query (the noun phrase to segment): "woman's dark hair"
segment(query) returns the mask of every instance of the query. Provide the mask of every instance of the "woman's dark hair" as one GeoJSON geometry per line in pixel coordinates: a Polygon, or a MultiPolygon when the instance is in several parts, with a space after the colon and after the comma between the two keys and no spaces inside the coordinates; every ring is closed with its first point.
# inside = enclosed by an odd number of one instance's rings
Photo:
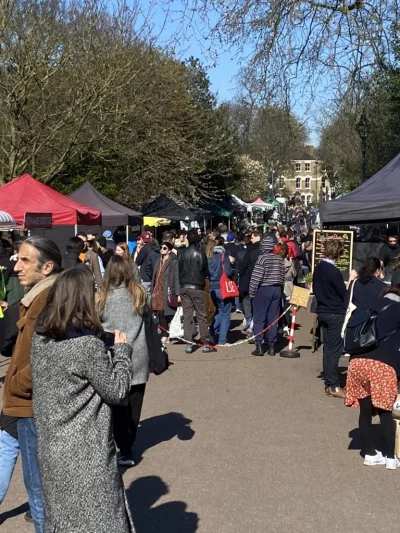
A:
{"type": "Polygon", "coordinates": [[[287,245],[288,244],[282,243],[280,245],[280,249],[279,254],[282,259],[284,259],[288,257],[289,249],[287,245]]]}
{"type": "Polygon", "coordinates": [[[220,236],[216,238],[214,242],[214,246],[224,246],[225,242],[225,239],[222,237],[220,236]]]}
{"type": "Polygon", "coordinates": [[[62,267],[62,257],[60,251],[58,247],[54,242],[47,238],[40,236],[36,235],[29,237],[23,241],[23,244],[28,244],[33,247],[38,251],[38,258],[39,266],[42,266],[44,263],[49,262],[53,263],[53,268],[51,273],[55,274],[60,272],[62,267]]]}
{"type": "Polygon", "coordinates": [[[376,271],[381,268],[381,264],[380,260],[376,257],[371,257],[365,261],[359,271],[358,275],[358,279],[362,284],[366,284],[373,278],[376,271]]]}
{"type": "Polygon", "coordinates": [[[400,296],[400,284],[396,284],[394,285],[390,285],[383,290],[380,296],[384,296],[391,293],[395,294],[398,296],[400,296]]]}
{"type": "Polygon", "coordinates": [[[73,237],[71,238],[70,238],[66,245],[66,249],[67,253],[73,255],[78,256],[83,252],[84,248],[84,242],[78,237],[73,237]]]}
{"type": "Polygon", "coordinates": [[[39,318],[36,329],[38,333],[61,339],[67,337],[68,330],[72,329],[80,331],[91,330],[96,334],[100,336],[103,331],[95,305],[95,288],[93,274],[87,269],[75,268],[71,268],[59,274],[50,291],[47,302],[47,306],[39,318]]]}

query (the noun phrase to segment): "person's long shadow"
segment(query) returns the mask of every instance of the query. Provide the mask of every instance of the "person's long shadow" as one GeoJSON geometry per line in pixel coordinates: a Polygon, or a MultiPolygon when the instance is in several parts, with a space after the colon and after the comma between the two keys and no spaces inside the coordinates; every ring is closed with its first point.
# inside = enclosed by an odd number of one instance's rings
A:
{"type": "Polygon", "coordinates": [[[194,533],[198,530],[199,516],[195,513],[186,511],[187,503],[180,501],[173,501],[158,505],[154,505],[163,496],[169,493],[169,489],[166,483],[158,476],[148,476],[137,479],[133,482],[127,490],[127,497],[129,502],[133,517],[136,533],[194,533]]]}
{"type": "Polygon", "coordinates": [[[176,437],[184,441],[192,439],[195,433],[190,424],[192,421],[180,413],[175,412],[171,412],[161,415],[152,417],[141,421],[139,426],[138,433],[135,445],[135,462],[139,463],[144,452],[162,442],[166,442],[176,437]]]}

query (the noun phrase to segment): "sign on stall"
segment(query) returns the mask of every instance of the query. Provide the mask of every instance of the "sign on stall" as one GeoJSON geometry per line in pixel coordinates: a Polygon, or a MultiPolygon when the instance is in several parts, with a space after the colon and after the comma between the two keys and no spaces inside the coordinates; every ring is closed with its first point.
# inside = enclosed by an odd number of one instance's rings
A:
{"type": "Polygon", "coordinates": [[[353,255],[353,242],[354,236],[353,231],[331,230],[321,230],[315,229],[313,236],[313,243],[312,272],[320,260],[325,257],[324,250],[325,243],[330,240],[340,240],[343,244],[343,252],[338,261],[336,261],[335,265],[341,272],[345,281],[348,281],[352,269],[353,255]]]}
{"type": "Polygon", "coordinates": [[[48,229],[52,228],[52,213],[31,213],[25,212],[24,225],[26,229],[48,229]]]}

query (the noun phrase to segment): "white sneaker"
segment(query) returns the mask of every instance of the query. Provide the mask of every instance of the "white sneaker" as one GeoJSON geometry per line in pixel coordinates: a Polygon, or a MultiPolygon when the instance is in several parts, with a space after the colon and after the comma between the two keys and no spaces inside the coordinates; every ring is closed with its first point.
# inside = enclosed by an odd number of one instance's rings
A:
{"type": "Polygon", "coordinates": [[[283,331],[283,335],[285,336],[289,336],[290,332],[289,328],[288,326],[284,326],[283,331]]]}
{"type": "Polygon", "coordinates": [[[376,454],[372,456],[373,455],[365,455],[364,460],[364,465],[368,466],[385,465],[386,463],[386,459],[382,454],[381,452],[376,450],[376,454]]]}
{"type": "Polygon", "coordinates": [[[395,470],[400,467],[400,462],[395,455],[395,458],[386,458],[386,469],[393,470],[395,470]]]}

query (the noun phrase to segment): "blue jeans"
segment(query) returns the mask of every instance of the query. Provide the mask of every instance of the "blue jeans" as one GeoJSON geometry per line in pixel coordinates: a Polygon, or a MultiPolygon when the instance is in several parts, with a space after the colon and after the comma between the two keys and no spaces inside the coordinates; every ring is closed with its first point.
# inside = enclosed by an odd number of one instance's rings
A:
{"type": "Polygon", "coordinates": [[[216,308],[216,312],[210,329],[213,335],[219,332],[219,344],[224,345],[227,341],[227,337],[229,329],[231,317],[232,303],[232,299],[223,300],[220,289],[211,289],[211,297],[216,308]]]}
{"type": "Polygon", "coordinates": [[[2,503],[6,495],[12,476],[13,472],[20,450],[18,440],[5,431],[0,429],[0,504],[2,503]]]}
{"type": "Polygon", "coordinates": [[[24,482],[28,496],[28,500],[35,527],[35,533],[44,533],[44,519],[43,500],[37,455],[37,437],[35,420],[32,418],[19,418],[17,423],[18,431],[18,439],[21,453],[24,482]]]}
{"type": "Polygon", "coordinates": [[[277,341],[277,336],[278,324],[276,323],[265,332],[261,334],[264,329],[278,319],[280,311],[282,292],[282,286],[260,286],[253,300],[253,321],[254,323],[253,330],[256,337],[256,344],[261,344],[263,340],[269,344],[275,344],[277,341]]]}

